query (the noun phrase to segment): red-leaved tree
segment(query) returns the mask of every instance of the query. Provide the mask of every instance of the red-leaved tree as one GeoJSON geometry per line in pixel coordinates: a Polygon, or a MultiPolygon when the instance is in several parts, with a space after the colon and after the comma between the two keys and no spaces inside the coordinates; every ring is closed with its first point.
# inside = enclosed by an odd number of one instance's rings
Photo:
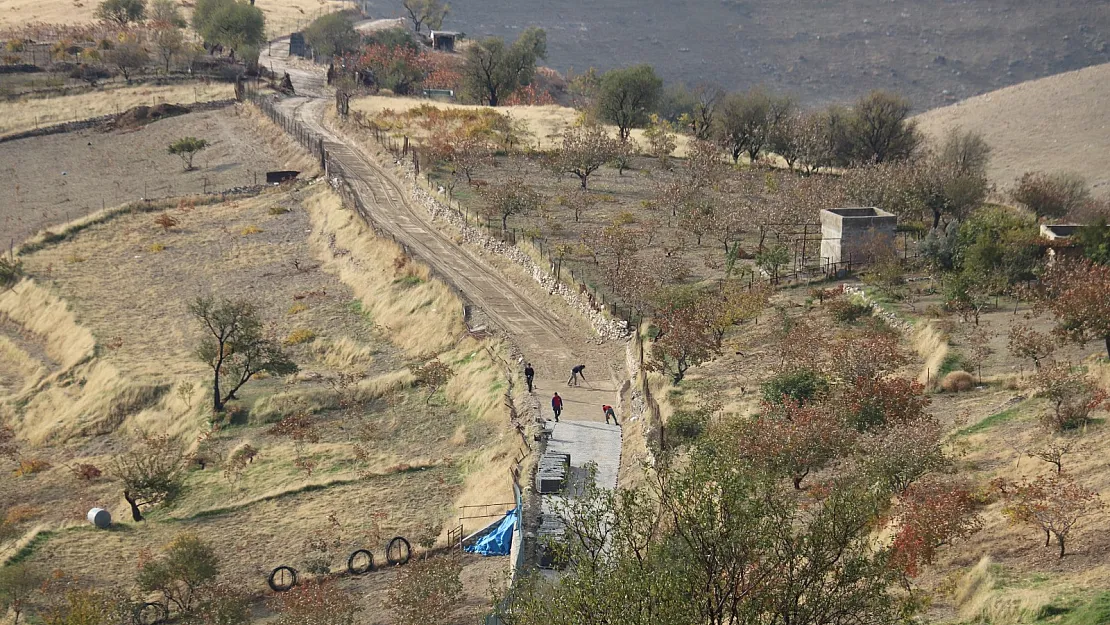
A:
{"type": "Polygon", "coordinates": [[[1110,357],[1110,266],[1097,264],[1087,260],[1070,262],[1056,262],[1047,267],[1042,277],[1040,287],[1035,293],[1039,305],[1052,311],[1057,319],[1056,334],[1064,339],[1081,344],[1091,340],[1102,340],[1110,357]]]}
{"type": "Polygon", "coordinates": [[[802,404],[787,400],[780,403],[763,403],[760,415],[743,425],[736,437],[742,455],[755,465],[775,473],[790,477],[795,489],[800,489],[803,479],[813,471],[819,470],[847,449],[854,435],[827,406],[812,403],[802,404]]]}
{"type": "Polygon", "coordinates": [[[1012,523],[1034,527],[1045,533],[1045,547],[1049,546],[1054,537],[1059,547],[1059,558],[1064,557],[1068,540],[1074,536],[1075,530],[1082,520],[1102,508],[1103,504],[1096,492],[1082,486],[1067,476],[1054,474],[1039,477],[1032,481],[1024,480],[1020,483],[1002,483],[1001,489],[1008,502],[1002,511],[1012,523]]]}
{"type": "Polygon", "coordinates": [[[974,511],[975,504],[970,491],[964,483],[943,479],[926,479],[909,487],[898,500],[894,513],[897,528],[892,545],[893,563],[909,577],[916,577],[923,566],[933,563],[939,548],[970,536],[981,528],[983,522],[974,511]]]}

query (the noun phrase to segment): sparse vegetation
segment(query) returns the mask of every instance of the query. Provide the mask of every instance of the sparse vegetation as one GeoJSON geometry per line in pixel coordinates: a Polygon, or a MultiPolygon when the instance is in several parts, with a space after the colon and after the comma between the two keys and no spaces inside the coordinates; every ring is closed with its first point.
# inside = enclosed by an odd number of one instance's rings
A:
{"type": "Polygon", "coordinates": [[[182,160],[186,171],[194,170],[193,161],[197,153],[207,148],[209,144],[206,140],[193,137],[184,137],[170,144],[168,151],[171,155],[179,156],[182,160]]]}

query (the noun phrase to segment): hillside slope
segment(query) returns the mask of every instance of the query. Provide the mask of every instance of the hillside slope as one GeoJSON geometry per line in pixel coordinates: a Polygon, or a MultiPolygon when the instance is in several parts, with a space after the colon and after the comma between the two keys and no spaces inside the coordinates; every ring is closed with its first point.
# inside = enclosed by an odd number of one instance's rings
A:
{"type": "Polygon", "coordinates": [[[988,174],[991,181],[1002,187],[1010,186],[1026,171],[1035,170],[1076,172],[1084,176],[1098,196],[1110,196],[1110,171],[1106,167],[1105,156],[1110,147],[1110,63],[1095,66],[1027,82],[972,98],[953,105],[929,111],[917,117],[922,129],[931,137],[941,138],[950,128],[957,126],[982,133],[994,150],[988,174]]]}

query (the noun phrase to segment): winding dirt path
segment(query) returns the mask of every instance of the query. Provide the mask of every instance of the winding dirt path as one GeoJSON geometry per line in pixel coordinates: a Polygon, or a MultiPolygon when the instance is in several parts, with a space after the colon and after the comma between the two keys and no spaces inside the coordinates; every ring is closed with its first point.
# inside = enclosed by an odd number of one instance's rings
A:
{"type": "MultiPolygon", "coordinates": [[[[342,167],[376,223],[454,285],[472,305],[487,315],[516,345],[536,369],[536,389],[534,395],[543,416],[550,418],[550,396],[557,391],[564,399],[563,421],[603,421],[602,404],[618,405],[618,392],[626,377],[623,346],[612,343],[597,346],[596,335],[581,318],[562,318],[556,311],[565,309],[532,281],[513,281],[473,249],[459,244],[435,223],[425,209],[411,204],[406,182],[398,181],[351,140],[336,134],[322,123],[325,110],[334,102],[321,67],[286,58],[287,40],[275,40],[269,55],[265,49],[260,61],[278,73],[288,71],[298,96],[281,99],[279,107],[325,137],[325,148],[342,167]],[[586,364],[588,383],[575,387],[566,386],[571,367],[577,364],[586,364]]],[[[582,463],[590,460],[610,463],[620,459],[619,439],[617,445],[591,446],[583,451],[582,463]]]]}

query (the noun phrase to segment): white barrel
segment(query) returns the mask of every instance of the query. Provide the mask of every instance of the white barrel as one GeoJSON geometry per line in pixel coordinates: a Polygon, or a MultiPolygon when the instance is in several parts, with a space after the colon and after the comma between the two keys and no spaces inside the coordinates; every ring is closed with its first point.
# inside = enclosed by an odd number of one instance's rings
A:
{"type": "Polygon", "coordinates": [[[111,524],[111,516],[108,511],[100,508],[93,508],[88,512],[87,517],[88,521],[95,525],[98,529],[107,529],[111,524]]]}

